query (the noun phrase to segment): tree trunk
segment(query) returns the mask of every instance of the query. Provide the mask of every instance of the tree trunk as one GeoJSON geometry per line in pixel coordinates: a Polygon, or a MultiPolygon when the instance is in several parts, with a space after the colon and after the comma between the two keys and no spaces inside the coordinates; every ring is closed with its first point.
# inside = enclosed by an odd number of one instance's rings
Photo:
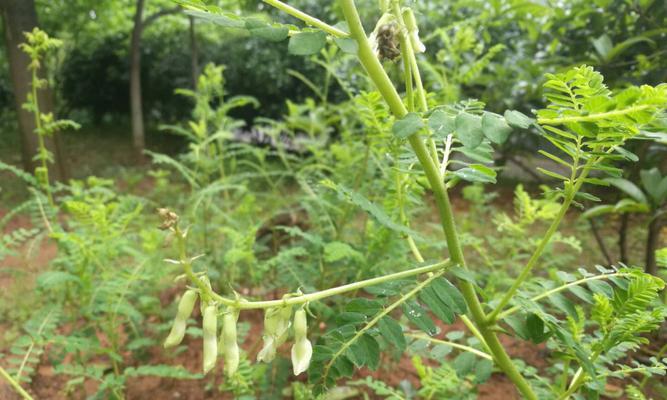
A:
{"type": "Polygon", "coordinates": [[[589,218],[588,220],[593,234],[596,241],[602,254],[606,261],[608,266],[612,265],[613,261],[607,248],[606,244],[604,243],[604,239],[600,233],[596,223],[595,218],[589,218]]]}
{"type": "Polygon", "coordinates": [[[189,24],[190,44],[191,68],[193,89],[196,90],[199,73],[198,54],[198,50],[196,34],[195,25],[195,20],[193,16],[189,16],[189,24]]]}
{"type": "Polygon", "coordinates": [[[659,245],[660,241],[660,233],[662,226],[662,220],[658,217],[654,217],[648,227],[648,231],[646,247],[646,252],[645,271],[650,274],[657,275],[657,265],[655,253],[659,245]]]}
{"type": "MultiPolygon", "coordinates": [[[[25,39],[23,32],[30,31],[37,26],[37,17],[34,0],[0,0],[0,6],[4,22],[5,40],[7,54],[18,120],[18,125],[21,137],[21,144],[22,162],[25,170],[32,172],[36,166],[33,160],[38,148],[38,137],[35,131],[35,116],[30,112],[23,109],[23,104],[27,102],[27,97],[31,90],[31,73],[28,68],[30,61],[29,57],[19,48],[19,44],[23,43],[25,39]]],[[[57,134],[52,138],[45,138],[46,145],[53,154],[55,167],[50,174],[53,179],[67,179],[67,171],[62,154],[62,146],[57,134]]],[[[49,87],[38,90],[37,100],[42,113],[53,112],[53,98],[49,87]]],[[[40,77],[44,78],[45,74],[44,67],[40,71],[40,77]]]]}
{"type": "Polygon", "coordinates": [[[627,243],[627,233],[629,226],[629,213],[622,213],[621,218],[619,229],[619,239],[618,243],[620,256],[620,262],[627,265],[628,264],[627,243]]]}
{"type": "Polygon", "coordinates": [[[144,0],[137,0],[134,21],[134,26],[132,31],[130,49],[130,97],[131,119],[133,142],[133,148],[137,161],[142,162],[144,161],[145,136],[142,105],[141,80],[141,49],[140,45],[143,28],[143,18],[144,0]]]}

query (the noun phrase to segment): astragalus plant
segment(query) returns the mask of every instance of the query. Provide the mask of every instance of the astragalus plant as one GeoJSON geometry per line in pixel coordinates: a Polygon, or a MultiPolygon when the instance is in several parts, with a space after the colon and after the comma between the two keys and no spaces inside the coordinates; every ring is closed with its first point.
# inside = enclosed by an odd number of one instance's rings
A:
{"type": "MultiPolygon", "coordinates": [[[[436,216],[446,239],[446,257],[426,265],[410,230],[396,231],[406,238],[419,265],[403,271],[306,294],[297,291],[275,300],[250,300],[238,294],[223,297],[212,288],[204,270],[196,270],[197,262],[186,250],[187,230],[172,211],[161,211],[178,249],[178,257],[171,262],[181,265],[200,302],[204,315],[204,360],[212,360],[218,352],[224,356],[226,373],[231,376],[238,365],[239,349],[234,341],[236,320],[245,309],[265,309],[265,346],[258,359],[270,362],[278,345],[289,339],[290,325],[295,327],[292,358],[296,375],[307,370],[311,381],[321,387],[332,387],[339,377],[351,375],[356,367],[378,367],[380,350],[394,346],[404,351],[408,337],[418,336],[427,340],[438,331],[433,318],[449,323],[460,317],[479,346],[474,351],[492,360],[494,367],[506,375],[526,399],[597,398],[604,390],[604,382],[611,377],[665,372],[664,362],[655,359],[649,364],[623,365],[620,357],[648,341],[642,335],[658,328],[665,318],[665,308],[656,300],[665,283],[636,269],[608,267],[593,275],[585,270],[576,275],[564,272],[551,279],[539,278],[541,259],[569,209],[583,199],[598,200],[582,190],[589,185],[607,185],[604,177],[621,175],[614,161],[634,158],[623,146],[646,125],[663,114],[667,101],[667,85],[632,87],[614,93],[605,86],[602,75],[586,65],[556,74],[546,74],[544,91],[548,105],[530,117],[510,109],[502,115],[484,111],[482,103],[470,101],[453,104],[434,104],[422,82],[417,57],[424,50],[413,11],[397,0],[381,1],[378,22],[369,35],[363,27],[354,0],[338,0],[344,21],[333,26],[277,0],[264,2],[305,23],[303,27],[275,23],[261,18],[244,18],[202,1],[179,1],[192,15],[272,41],[289,40],[288,51],[296,55],[315,54],[331,41],[348,53],[354,54],[391,113],[393,135],[412,153],[392,162],[412,179],[421,180],[435,200],[436,216]],[[494,296],[481,297],[480,290],[485,282],[472,273],[476,266],[467,264],[449,194],[450,189],[463,181],[495,183],[496,171],[487,164],[492,161],[493,146],[505,142],[515,129],[534,129],[552,145],[538,152],[563,168],[539,170],[559,183],[551,188],[550,200],[559,201],[550,223],[511,285],[494,296]],[[305,315],[310,303],[365,288],[374,298],[352,298],[345,307],[345,317],[317,340],[307,340],[305,315]],[[500,332],[537,343],[549,340],[554,355],[550,371],[542,376],[512,359],[498,337],[500,332]],[[385,70],[386,63],[401,63],[402,82],[393,82],[385,70]],[[399,308],[408,322],[427,335],[413,334],[397,321],[399,308]],[[216,329],[222,332],[217,347],[207,335],[216,329]],[[585,306],[574,306],[571,295],[580,298],[585,306]],[[456,152],[468,157],[453,157],[456,152]]],[[[356,202],[368,213],[374,206],[360,200],[356,202]]],[[[213,365],[205,361],[205,372],[213,365]]]]}

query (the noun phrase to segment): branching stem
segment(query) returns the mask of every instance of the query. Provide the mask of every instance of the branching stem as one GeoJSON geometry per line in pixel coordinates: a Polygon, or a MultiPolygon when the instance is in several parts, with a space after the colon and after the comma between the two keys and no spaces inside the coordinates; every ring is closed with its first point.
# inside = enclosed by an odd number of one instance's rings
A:
{"type": "Polygon", "coordinates": [[[184,234],[177,226],[174,230],[175,235],[178,242],[180,262],[184,269],[186,275],[191,282],[195,284],[200,291],[204,300],[210,299],[224,305],[242,310],[255,309],[262,309],[292,305],[298,305],[338,295],[387,282],[418,275],[425,274],[442,270],[453,264],[449,259],[438,263],[417,267],[407,270],[360,281],[307,294],[290,296],[286,296],[282,299],[261,301],[241,301],[224,297],[216,293],[201,279],[193,272],[191,259],[186,255],[185,238],[184,234]]]}
{"type": "Polygon", "coordinates": [[[418,293],[427,286],[434,280],[443,275],[445,271],[441,269],[438,273],[434,273],[426,279],[417,285],[411,290],[405,294],[378,314],[353,336],[350,340],[346,341],[326,365],[324,369],[323,376],[325,381],[330,369],[338,358],[357,340],[371,328],[377,324],[380,320],[406,301],[418,293]]]}
{"type": "MultiPolygon", "coordinates": [[[[529,300],[533,302],[536,302],[545,298],[574,286],[578,286],[591,281],[607,279],[614,277],[629,277],[633,274],[620,272],[618,273],[606,274],[583,278],[557,287],[535,296],[529,300]]],[[[515,306],[497,315],[497,320],[501,320],[518,311],[522,308],[518,306],[515,306]]]]}
{"type": "Polygon", "coordinates": [[[498,316],[502,311],[505,306],[509,303],[520,287],[531,275],[532,270],[537,263],[553,236],[557,231],[576,194],[583,184],[590,170],[590,168],[595,161],[592,157],[587,163],[579,177],[575,181],[568,191],[566,182],[566,193],[558,213],[554,219],[526,264],[510,288],[502,298],[494,310],[487,316],[487,324],[493,324],[498,320],[498,316]]]}
{"type": "Polygon", "coordinates": [[[641,111],[652,108],[654,106],[645,104],[618,110],[601,113],[596,113],[580,116],[575,116],[551,118],[538,118],[537,122],[541,125],[561,125],[574,122],[585,122],[596,121],[613,118],[641,111]]]}
{"type": "Polygon", "coordinates": [[[407,333],[406,336],[412,337],[417,339],[424,340],[439,344],[443,344],[465,351],[469,352],[485,359],[492,360],[492,356],[486,353],[476,349],[472,347],[449,341],[442,340],[430,337],[424,334],[407,333]]]}
{"type": "Polygon", "coordinates": [[[16,391],[18,393],[22,396],[24,400],[33,400],[32,396],[20,386],[18,382],[14,379],[11,376],[5,369],[0,366],[0,376],[2,376],[16,391]]]}
{"type": "Polygon", "coordinates": [[[276,8],[304,22],[309,25],[320,29],[336,37],[340,37],[340,38],[349,36],[349,34],[318,19],[304,12],[278,0],[262,0],[267,4],[276,8]]]}

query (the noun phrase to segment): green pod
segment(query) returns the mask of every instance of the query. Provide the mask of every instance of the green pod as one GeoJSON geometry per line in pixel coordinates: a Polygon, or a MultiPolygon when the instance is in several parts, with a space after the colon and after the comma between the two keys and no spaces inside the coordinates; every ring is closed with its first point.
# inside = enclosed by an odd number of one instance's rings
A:
{"type": "Polygon", "coordinates": [[[203,333],[203,370],[206,375],[215,365],[218,353],[217,344],[217,306],[210,305],[205,308],[203,316],[203,323],[202,327],[203,333]]]}
{"type": "Polygon", "coordinates": [[[179,303],[177,314],[174,320],[170,333],[164,343],[164,347],[167,348],[175,347],[181,343],[184,337],[186,329],[187,320],[190,316],[194,308],[197,297],[197,291],[193,290],[187,290],[183,295],[179,303]]]}
{"type": "Polygon", "coordinates": [[[234,375],[238,369],[240,358],[240,350],[237,341],[237,329],[236,325],[238,317],[238,310],[231,309],[223,316],[223,328],[222,339],[224,346],[224,350],[225,372],[228,377],[230,377],[234,375]]]}

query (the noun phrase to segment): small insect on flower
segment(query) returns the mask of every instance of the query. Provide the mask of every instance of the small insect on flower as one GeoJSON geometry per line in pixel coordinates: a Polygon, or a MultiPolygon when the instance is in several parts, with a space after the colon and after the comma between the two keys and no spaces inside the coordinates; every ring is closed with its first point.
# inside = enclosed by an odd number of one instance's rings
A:
{"type": "Polygon", "coordinates": [[[384,24],[378,27],[375,38],[375,42],[376,54],[381,61],[386,60],[395,61],[401,54],[399,40],[399,33],[398,26],[392,22],[390,23],[384,24]]]}

